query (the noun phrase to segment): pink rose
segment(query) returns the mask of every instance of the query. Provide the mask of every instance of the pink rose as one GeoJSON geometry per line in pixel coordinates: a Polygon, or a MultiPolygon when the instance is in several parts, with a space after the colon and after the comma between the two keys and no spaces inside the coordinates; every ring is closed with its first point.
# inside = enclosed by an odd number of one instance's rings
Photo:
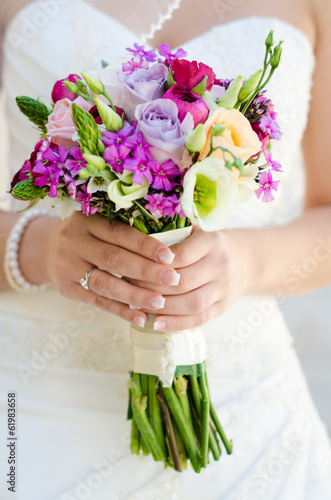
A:
{"type": "Polygon", "coordinates": [[[196,127],[199,123],[203,123],[208,119],[209,109],[205,102],[202,100],[200,96],[192,92],[177,84],[175,84],[164,94],[163,98],[173,100],[177,106],[178,110],[178,117],[181,123],[189,112],[192,116],[194,121],[194,127],[196,127]]]}
{"type": "Polygon", "coordinates": [[[171,68],[173,73],[173,77],[176,83],[184,87],[188,90],[192,90],[196,86],[207,76],[206,90],[210,91],[214,83],[216,76],[212,69],[208,66],[203,63],[197,63],[197,61],[188,61],[184,59],[179,60],[177,59],[171,63],[171,68]]]}
{"type": "MultiPolygon", "coordinates": [[[[57,101],[51,114],[48,119],[48,123],[46,124],[47,132],[47,137],[51,142],[69,149],[77,144],[71,139],[76,130],[72,118],[72,101],[65,97],[64,99],[57,101]]],[[[81,97],[77,97],[73,102],[88,112],[92,106],[86,100],[81,97]]]]}

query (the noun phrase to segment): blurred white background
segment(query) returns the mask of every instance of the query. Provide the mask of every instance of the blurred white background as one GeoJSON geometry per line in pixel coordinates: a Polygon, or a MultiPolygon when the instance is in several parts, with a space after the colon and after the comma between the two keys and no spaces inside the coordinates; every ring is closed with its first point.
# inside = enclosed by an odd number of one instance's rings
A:
{"type": "MultiPolygon", "coordinates": [[[[331,437],[331,310],[331,286],[305,296],[287,299],[283,304],[282,309],[294,339],[296,348],[314,400],[321,417],[327,428],[331,437]]],[[[3,114],[3,106],[4,96],[0,97],[0,167],[4,164],[7,145],[3,114]]],[[[4,206],[3,202],[6,197],[5,193],[8,189],[9,181],[5,176],[6,169],[2,168],[0,178],[0,205],[4,206]]]]}

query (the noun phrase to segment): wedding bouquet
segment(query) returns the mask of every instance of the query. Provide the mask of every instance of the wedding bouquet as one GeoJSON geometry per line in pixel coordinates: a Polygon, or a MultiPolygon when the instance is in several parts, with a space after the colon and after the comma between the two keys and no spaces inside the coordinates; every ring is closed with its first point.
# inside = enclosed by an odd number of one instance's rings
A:
{"type": "MultiPolygon", "coordinates": [[[[37,100],[22,96],[17,98],[18,107],[40,130],[41,136],[32,153],[12,181],[11,193],[15,198],[29,201],[28,209],[47,196],[63,207],[65,213],[72,209],[81,211],[87,216],[98,213],[112,220],[119,220],[170,245],[189,236],[193,224],[205,231],[216,231],[223,228],[234,205],[249,200],[253,192],[266,203],[271,201],[279,183],[271,172],[281,172],[281,165],[271,157],[270,140],[280,140],[281,132],[276,120],[277,114],[264,89],[279,64],[282,50],[280,42],[275,48],[272,31],[265,42],[266,48],[263,68],[245,79],[240,75],[232,80],[217,78],[212,68],[201,62],[185,60],[186,54],[181,48],[172,54],[167,44],[161,44],[159,52],[137,45],[128,49],[130,55],[120,67],[103,64],[102,69],[79,76],[74,74],[54,84],[51,107],[37,100]]],[[[128,418],[132,420],[131,449],[133,453],[152,454],[153,458],[179,470],[187,466],[187,458],[196,472],[207,466],[210,451],[215,461],[220,458],[222,441],[229,455],[232,451],[232,442],[227,439],[210,398],[207,376],[205,339],[200,328],[168,334],[154,332],[151,318],[146,327],[130,326],[134,352],[134,369],[130,376],[128,418]]]]}

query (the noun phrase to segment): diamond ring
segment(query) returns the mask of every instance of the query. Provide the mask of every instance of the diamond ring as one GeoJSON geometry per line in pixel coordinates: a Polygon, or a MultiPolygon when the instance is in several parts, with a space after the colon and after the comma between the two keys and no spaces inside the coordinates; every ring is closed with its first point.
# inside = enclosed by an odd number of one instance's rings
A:
{"type": "Polygon", "coordinates": [[[92,273],[95,268],[96,267],[93,267],[87,271],[86,274],[85,278],[80,279],[79,282],[84,289],[89,290],[89,280],[92,273]]]}

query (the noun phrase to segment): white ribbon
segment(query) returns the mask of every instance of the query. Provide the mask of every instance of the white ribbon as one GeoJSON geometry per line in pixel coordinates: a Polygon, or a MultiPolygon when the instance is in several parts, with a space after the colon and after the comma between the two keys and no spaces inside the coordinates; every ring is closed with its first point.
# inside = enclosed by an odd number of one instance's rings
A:
{"type": "Polygon", "coordinates": [[[171,387],[177,366],[185,366],[199,364],[204,362],[206,358],[206,343],[204,335],[200,328],[173,333],[161,333],[155,331],[151,328],[139,329],[131,324],[131,337],[133,345],[134,359],[134,372],[144,374],[157,376],[162,382],[164,387],[171,387]]]}

